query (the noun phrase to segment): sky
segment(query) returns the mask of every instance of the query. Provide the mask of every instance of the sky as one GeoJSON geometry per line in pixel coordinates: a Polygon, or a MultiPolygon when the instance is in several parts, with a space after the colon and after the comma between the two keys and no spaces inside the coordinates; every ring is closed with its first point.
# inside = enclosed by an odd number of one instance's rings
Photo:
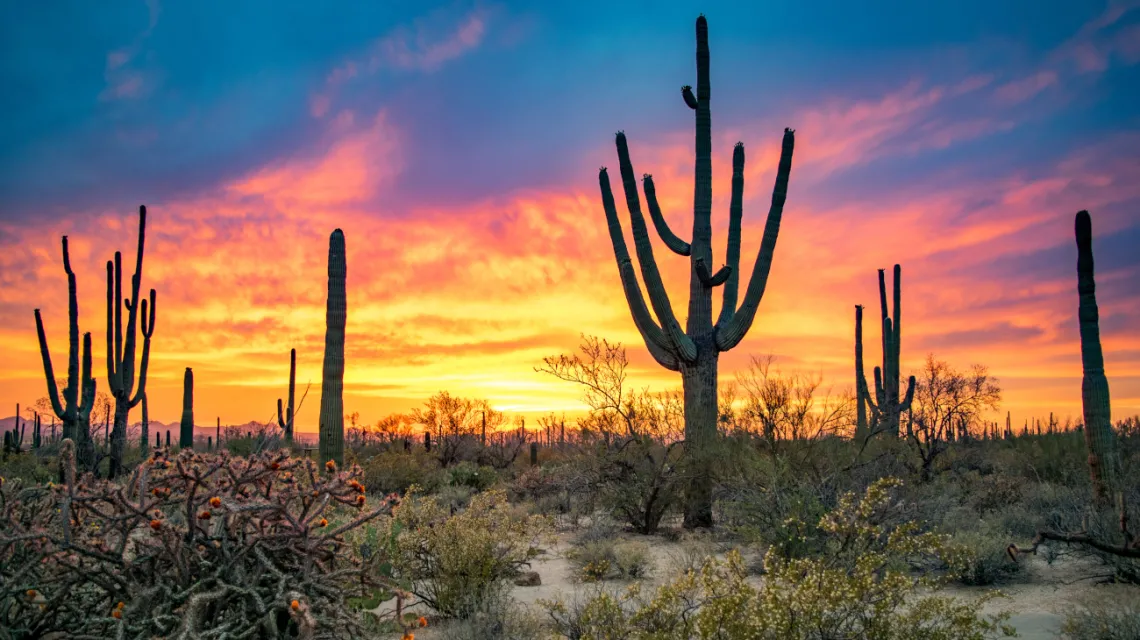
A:
{"type": "MultiPolygon", "coordinates": [[[[999,381],[1015,426],[1039,416],[1080,416],[1080,375],[1073,219],[1079,208],[1092,211],[1100,326],[1115,420],[1140,413],[1140,45],[1140,2],[725,2],[312,2],[297,0],[72,2],[4,4],[0,9],[0,360],[0,416],[46,395],[32,310],[41,308],[57,372],[66,369],[67,290],[59,238],[68,234],[79,290],[81,331],[92,331],[99,388],[105,390],[105,262],[119,249],[132,267],[139,204],[149,207],[143,287],[157,289],[157,318],[148,383],[151,420],[179,419],[184,368],[194,368],[197,424],[266,421],[287,389],[289,349],[298,349],[298,396],[312,383],[297,428],[316,431],[323,354],[328,238],[337,227],[346,233],[348,270],[345,407],[366,422],[411,409],[441,389],[527,415],[581,410],[579,389],[534,370],[544,356],[573,352],[584,333],[622,342],[629,350],[631,385],[659,391],[680,385],[679,376],[654,364],[635,329],[622,293],[598,192],[597,168],[616,170],[615,131],[627,133],[635,171],[652,175],[672,229],[687,238],[692,220],[694,120],[678,89],[695,81],[695,17],[703,12],[710,28],[713,139],[714,261],[723,260],[733,144],[745,142],[744,265],[751,265],[760,242],[784,126],[797,130],[788,198],[769,283],[752,330],[737,348],[721,355],[720,378],[727,382],[755,356],[774,355],[780,370],[818,374],[837,394],[853,386],[854,304],[867,305],[867,369],[879,362],[877,269],[902,264],[902,369],[916,372],[930,353],[960,369],[983,363],[999,381]]],[[[689,266],[654,239],[665,280],[683,323],[689,266]]]]}

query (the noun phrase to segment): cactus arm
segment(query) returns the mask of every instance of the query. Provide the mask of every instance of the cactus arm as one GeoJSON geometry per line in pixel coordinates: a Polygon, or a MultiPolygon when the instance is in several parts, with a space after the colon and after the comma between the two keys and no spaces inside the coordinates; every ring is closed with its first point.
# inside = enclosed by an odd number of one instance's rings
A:
{"type": "Polygon", "coordinates": [[[606,169],[602,168],[599,173],[599,183],[610,237],[627,301],[635,324],[651,351],[672,353],[672,346],[669,339],[651,316],[645,301],[630,258],[616,210],[616,206],[606,169]]]}
{"type": "Polygon", "coordinates": [[[67,236],[62,236],[62,254],[65,271],[68,278],[69,300],[69,330],[68,334],[69,346],[68,371],[68,383],[63,393],[65,406],[78,406],[79,398],[82,392],[80,376],[80,337],[78,321],[78,307],[76,277],[71,267],[70,262],[67,236]]]}
{"type": "Polygon", "coordinates": [[[691,246],[673,233],[663,215],[656,197],[655,186],[651,174],[644,174],[643,181],[648,210],[655,227],[664,244],[675,253],[682,256],[689,256],[691,252],[691,246]]]}
{"type": "Polygon", "coordinates": [[[731,269],[723,291],[721,310],[717,322],[717,326],[726,326],[731,320],[736,311],[739,287],[742,204],[744,185],[743,171],[745,163],[744,144],[739,142],[734,146],[733,159],[733,167],[726,260],[726,266],[731,269]]]}
{"type": "Polygon", "coordinates": [[[722,266],[715,275],[710,273],[709,269],[702,258],[695,259],[695,268],[698,278],[705,287],[712,288],[723,284],[728,280],[733,270],[728,265],[722,266]]]}
{"type": "Polygon", "coordinates": [[[154,331],[156,298],[156,291],[152,288],[149,293],[150,297],[149,312],[148,318],[148,302],[144,298],[141,303],[141,332],[143,336],[143,346],[138,378],[138,385],[134,399],[130,403],[131,408],[137,406],[145,397],[145,390],[147,378],[151,340],[154,331]]]}
{"type": "Polygon", "coordinates": [[[697,354],[695,344],[683,331],[674,313],[654,257],[653,251],[644,218],[641,212],[636,182],[624,132],[619,132],[616,137],[616,143],[623,186],[630,215],[635,250],[637,254],[649,299],[655,314],[661,321],[662,327],[676,351],[684,360],[695,361],[697,354]]]}
{"type": "Polygon", "coordinates": [[[278,420],[280,428],[284,431],[286,428],[286,421],[284,417],[283,406],[283,402],[281,398],[277,398],[277,410],[278,420]]]}
{"type": "Polygon", "coordinates": [[[716,339],[716,346],[722,351],[727,351],[738,345],[751,326],[764,292],[770,271],[788,187],[794,143],[794,130],[785,129],[780,160],[770,208],[756,262],[743,300],[739,308],[729,321],[722,325],[718,320],[716,339]]]}
{"type": "Polygon", "coordinates": [[[60,419],[64,419],[65,411],[60,399],[58,388],[55,377],[49,349],[43,324],[41,314],[39,309],[35,309],[35,317],[41,356],[47,381],[48,394],[53,410],[60,419]]]}
{"type": "Polygon", "coordinates": [[[916,379],[913,375],[909,377],[907,390],[903,401],[899,405],[899,413],[910,410],[915,392],[916,379]]]}
{"type": "Polygon", "coordinates": [[[128,316],[122,363],[124,388],[128,395],[136,382],[136,370],[140,375],[140,385],[142,376],[141,369],[135,368],[135,352],[137,344],[138,312],[143,265],[145,238],[145,232],[146,210],[145,206],[140,206],[140,219],[135,271],[131,279],[131,289],[130,298],[126,305],[130,312],[128,316]]]}
{"type": "Polygon", "coordinates": [[[82,397],[78,405],[78,412],[81,424],[87,423],[91,412],[94,407],[96,392],[96,382],[92,374],[92,363],[91,332],[83,334],[82,370],[81,377],[83,390],[82,397]]]}
{"type": "Polygon", "coordinates": [[[901,265],[895,264],[893,270],[893,307],[892,340],[894,349],[892,354],[895,364],[895,378],[896,380],[900,377],[901,365],[900,359],[901,353],[901,265]]]}
{"type": "Polygon", "coordinates": [[[686,85],[681,88],[683,98],[686,104],[690,109],[697,110],[699,105],[697,100],[692,91],[692,86],[686,85]]]}
{"type": "Polygon", "coordinates": [[[106,298],[107,306],[106,310],[107,316],[106,330],[107,342],[106,356],[109,387],[113,394],[117,394],[121,386],[119,371],[119,360],[116,354],[115,342],[117,338],[115,328],[115,314],[117,303],[115,295],[114,276],[114,263],[109,259],[106,263],[107,281],[107,287],[106,298]]]}
{"type": "MultiPolygon", "coordinates": [[[[116,302],[114,306],[114,321],[115,325],[114,338],[114,349],[115,359],[117,363],[123,363],[123,348],[122,299],[122,267],[121,252],[116,251],[114,257],[114,296],[116,302]]],[[[108,343],[108,351],[113,346],[108,343]]]]}

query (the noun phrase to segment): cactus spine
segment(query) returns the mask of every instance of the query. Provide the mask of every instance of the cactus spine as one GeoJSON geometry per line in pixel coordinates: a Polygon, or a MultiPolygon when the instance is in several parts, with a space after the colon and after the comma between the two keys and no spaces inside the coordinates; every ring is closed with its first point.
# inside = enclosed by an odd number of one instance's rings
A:
{"type": "Polygon", "coordinates": [[[293,442],[295,401],[296,352],[296,349],[291,349],[290,360],[290,367],[288,393],[288,405],[283,413],[283,408],[282,401],[279,397],[277,404],[278,421],[283,433],[284,440],[288,443],[293,442]]]}
{"type": "Polygon", "coordinates": [[[322,380],[322,393],[319,426],[319,455],[322,466],[331,459],[343,467],[344,418],[343,412],[344,345],[346,320],[346,255],[345,238],[341,229],[332,231],[329,242],[328,275],[328,292],[326,312],[326,330],[322,380]]]}
{"type": "Polygon", "coordinates": [[[1082,383],[1082,400],[1084,423],[1084,435],[1088,452],[1088,464],[1096,501],[1104,506],[1110,503],[1113,493],[1118,487],[1119,463],[1111,420],[1109,387],[1104,370],[1104,361],[1099,332],[1099,316],[1095,293],[1094,264],[1092,245],[1091,216],[1083,209],[1075,215],[1075,232],[1078,255],[1077,267],[1079,304],[1078,311],[1083,374],[1082,383]]]}
{"type": "MultiPolygon", "coordinates": [[[[884,269],[878,270],[881,311],[883,366],[874,368],[875,398],[871,398],[866,379],[857,363],[858,376],[857,387],[865,402],[871,411],[870,434],[884,432],[896,438],[900,435],[900,415],[911,408],[916,380],[914,376],[909,376],[907,389],[901,401],[899,391],[900,380],[901,324],[901,265],[895,264],[893,272],[893,320],[888,311],[884,269]]],[[[857,351],[861,354],[861,334],[857,351]]],[[[857,311],[857,318],[862,314],[857,311]]]]}
{"type": "Polygon", "coordinates": [[[651,175],[644,176],[646,202],[656,230],[669,250],[690,259],[690,294],[686,329],[681,329],[662,281],[640,205],[638,190],[625,134],[619,131],[616,141],[621,176],[638,259],[651,306],[659,322],[650,315],[627,248],[606,169],[600,169],[599,182],[609,233],[625,294],[634,322],[654,359],[668,370],[680,372],[684,391],[685,439],[691,444],[692,479],[685,496],[685,527],[690,528],[712,526],[712,490],[710,442],[717,434],[717,367],[719,353],[737,346],[751,326],[768,280],[788,185],[795,133],[785,128],[775,186],[763,238],[743,301],[736,305],[740,278],[740,242],[743,192],[744,146],[739,142],[734,149],[726,265],[712,275],[711,218],[712,200],[710,86],[708,30],[706,19],[701,15],[696,22],[697,94],[688,86],[681,88],[684,101],[695,113],[696,147],[692,241],[687,244],[671,231],[658,205],[651,175]],[[712,318],[712,289],[723,284],[723,305],[715,325],[712,318]]]}
{"type": "Polygon", "coordinates": [[[109,386],[115,401],[114,419],[111,437],[109,476],[113,478],[119,474],[125,446],[129,412],[141,402],[145,391],[151,340],[154,331],[156,290],[149,290],[149,317],[147,300],[141,300],[141,328],[140,323],[140,294],[145,240],[146,206],[140,206],[138,239],[135,272],[131,279],[130,297],[124,301],[122,293],[122,257],[120,252],[115,252],[113,261],[106,262],[107,278],[107,371],[109,386]],[[138,370],[138,384],[135,390],[135,348],[138,328],[142,330],[143,342],[141,358],[138,370]],[[124,305],[129,312],[124,335],[122,312],[124,305]]]}
{"type": "Polygon", "coordinates": [[[76,278],[70,264],[67,236],[62,236],[63,266],[68,279],[69,303],[69,350],[67,384],[61,398],[55,376],[40,310],[34,310],[40,350],[48,388],[48,396],[55,414],[63,423],[63,437],[79,442],[80,460],[84,465],[93,464],[94,450],[90,438],[89,420],[96,393],[96,383],[91,374],[91,345],[89,333],[83,335],[82,370],[80,366],[80,338],[76,278]],[[84,454],[90,449],[90,456],[84,454]]]}
{"type": "Polygon", "coordinates": [[[180,431],[179,446],[183,448],[189,448],[193,447],[194,428],[193,405],[193,376],[191,367],[186,367],[184,375],[184,384],[183,407],[180,426],[180,431]]]}

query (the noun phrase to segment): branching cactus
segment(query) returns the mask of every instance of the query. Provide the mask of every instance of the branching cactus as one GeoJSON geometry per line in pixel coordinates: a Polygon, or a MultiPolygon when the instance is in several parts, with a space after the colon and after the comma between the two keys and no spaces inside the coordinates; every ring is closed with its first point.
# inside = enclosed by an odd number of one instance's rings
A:
{"type": "Polygon", "coordinates": [[[857,390],[861,397],[860,405],[869,406],[871,413],[870,434],[886,433],[894,437],[899,437],[901,414],[909,410],[912,403],[916,380],[914,376],[909,377],[905,395],[900,398],[901,306],[901,266],[896,263],[894,267],[893,298],[893,320],[888,310],[885,280],[885,270],[878,270],[881,311],[883,366],[874,368],[875,395],[873,400],[862,369],[861,307],[857,307],[857,321],[856,348],[857,390]]]}
{"type": "Polygon", "coordinates": [[[290,361],[290,367],[288,393],[288,406],[283,409],[282,401],[279,397],[277,404],[278,421],[281,429],[284,440],[290,444],[293,440],[294,423],[295,411],[295,388],[296,366],[296,350],[291,348],[290,361]]]}
{"type": "Polygon", "coordinates": [[[726,265],[712,274],[711,220],[712,198],[710,87],[708,27],[703,15],[696,22],[697,90],[685,85],[681,91],[685,102],[695,113],[696,137],[695,184],[691,243],[683,241],[669,227],[658,203],[651,175],[644,176],[645,199],[656,230],[670,251],[689,258],[691,267],[687,321],[684,330],[677,319],[659,271],[642,211],[634,171],[625,134],[619,131],[616,140],[620,171],[637,256],[655,318],[650,314],[623,235],[606,168],[600,169],[599,178],[602,200],[621,281],[635,323],[654,359],[667,369],[681,373],[684,392],[685,435],[694,476],[686,494],[685,524],[687,528],[712,526],[712,488],[709,443],[716,436],[718,355],[737,346],[751,326],[768,280],[788,186],[794,142],[794,131],[785,129],[774,190],[761,245],[744,297],[739,305],[741,225],[745,159],[743,143],[736,144],[734,151],[726,265]],[[712,293],[716,286],[723,286],[723,303],[715,325],[712,316],[712,293]]]}
{"type": "Polygon", "coordinates": [[[120,252],[115,252],[113,261],[107,261],[107,372],[110,391],[115,400],[114,420],[111,438],[109,476],[113,478],[119,475],[126,442],[126,435],[130,410],[137,406],[144,398],[152,334],[154,330],[156,290],[149,291],[149,316],[147,299],[140,300],[140,296],[145,238],[146,208],[140,205],[138,240],[135,272],[131,279],[130,297],[124,301],[122,293],[122,257],[120,252]],[[137,390],[135,361],[136,339],[140,329],[143,339],[141,358],[137,372],[137,390]],[[124,333],[122,313],[124,305],[129,313],[124,333]]]}
{"type": "Polygon", "coordinates": [[[184,384],[183,407],[181,416],[180,429],[179,446],[183,448],[192,448],[193,444],[194,430],[193,395],[193,375],[191,367],[186,367],[184,375],[184,384]]]}
{"type": "Polygon", "coordinates": [[[1095,295],[1094,262],[1092,247],[1091,218],[1087,210],[1076,213],[1075,231],[1078,254],[1077,264],[1079,305],[1078,310],[1083,375],[1082,382],[1082,401],[1084,421],[1084,435],[1088,451],[1088,463],[1096,501],[1104,506],[1110,504],[1113,493],[1119,486],[1119,461],[1115,435],[1112,429],[1109,388],[1104,369],[1104,359],[1100,341],[1098,308],[1095,295]]]}
{"type": "Polygon", "coordinates": [[[323,366],[321,407],[319,422],[319,456],[322,463],[333,461],[339,465],[343,464],[344,420],[343,403],[344,351],[346,319],[346,253],[345,238],[342,230],[336,228],[330,237],[329,246],[325,349],[323,366]]]}
{"type": "Polygon", "coordinates": [[[17,639],[52,636],[142,639],[157,637],[186,638],[364,638],[361,611],[351,603],[394,591],[388,547],[374,545],[365,553],[362,527],[391,512],[397,496],[368,501],[356,466],[346,473],[319,468],[313,461],[278,452],[242,458],[184,450],[172,458],[159,449],[121,482],[98,481],[89,474],[77,478],[72,440],[61,445],[62,484],[30,487],[0,480],[0,627],[17,639]]]}
{"type": "Polygon", "coordinates": [[[34,313],[36,322],[39,344],[48,390],[48,395],[53,411],[62,422],[63,436],[83,443],[89,439],[89,417],[94,404],[96,386],[91,374],[90,334],[85,334],[82,353],[84,368],[80,370],[80,339],[76,276],[70,265],[67,236],[62,237],[63,266],[68,279],[69,321],[69,349],[67,385],[63,390],[62,399],[57,385],[40,310],[36,309],[34,313]]]}

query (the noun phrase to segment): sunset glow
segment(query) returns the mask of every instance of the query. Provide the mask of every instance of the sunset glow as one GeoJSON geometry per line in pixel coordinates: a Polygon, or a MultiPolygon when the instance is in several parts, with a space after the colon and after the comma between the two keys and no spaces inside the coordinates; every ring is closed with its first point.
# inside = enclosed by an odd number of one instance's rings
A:
{"type": "MultiPolygon", "coordinates": [[[[1073,217],[1080,208],[1092,212],[1100,327],[1115,420],[1140,413],[1140,125],[1135,108],[1140,76],[1140,2],[1092,3],[1053,9],[1026,3],[995,13],[982,1],[906,13],[922,30],[883,9],[856,20],[845,2],[826,11],[724,2],[676,3],[647,17],[637,8],[586,3],[536,10],[508,3],[449,4],[412,14],[310,3],[253,3],[239,9],[155,2],[115,3],[85,37],[45,43],[36,31],[58,28],[49,10],[29,3],[0,10],[25,28],[3,45],[4,114],[0,146],[0,417],[46,394],[32,310],[41,308],[58,376],[67,371],[67,288],[59,241],[66,234],[78,280],[81,331],[92,333],[99,390],[105,390],[105,262],[119,249],[133,270],[138,204],[149,207],[143,288],[158,290],[148,389],[151,421],[178,421],[184,368],[194,368],[197,424],[265,422],[286,392],[290,348],[297,348],[297,397],[311,381],[297,430],[315,433],[320,399],[329,233],[345,230],[348,277],[345,408],[367,422],[419,406],[437,391],[489,400],[496,409],[533,416],[582,410],[579,389],[534,370],[544,356],[574,351],[584,333],[627,345],[634,384],[660,390],[680,385],[680,377],[654,364],[630,319],[607,234],[596,179],[600,165],[616,174],[615,131],[627,132],[635,171],[653,175],[662,209],[675,232],[687,238],[692,228],[693,120],[677,89],[694,81],[692,17],[704,11],[712,26],[714,261],[723,262],[733,143],[743,141],[747,152],[742,258],[747,278],[759,247],[784,126],[796,129],[796,155],[772,273],[754,326],[739,347],[721,356],[720,378],[727,381],[755,355],[776,354],[779,369],[819,373],[837,393],[853,386],[854,305],[864,304],[868,368],[880,362],[877,269],[902,264],[902,369],[918,370],[929,352],[959,368],[984,363],[999,380],[1016,430],[1029,418],[1080,416],[1081,378],[1073,217]],[[305,24],[318,33],[282,40],[284,24],[305,24]],[[981,33],[971,26],[984,15],[993,21],[981,33]]],[[[658,260],[679,318],[684,323],[689,265],[656,241],[658,260]]],[[[617,195],[627,235],[628,213],[617,195]]]]}

